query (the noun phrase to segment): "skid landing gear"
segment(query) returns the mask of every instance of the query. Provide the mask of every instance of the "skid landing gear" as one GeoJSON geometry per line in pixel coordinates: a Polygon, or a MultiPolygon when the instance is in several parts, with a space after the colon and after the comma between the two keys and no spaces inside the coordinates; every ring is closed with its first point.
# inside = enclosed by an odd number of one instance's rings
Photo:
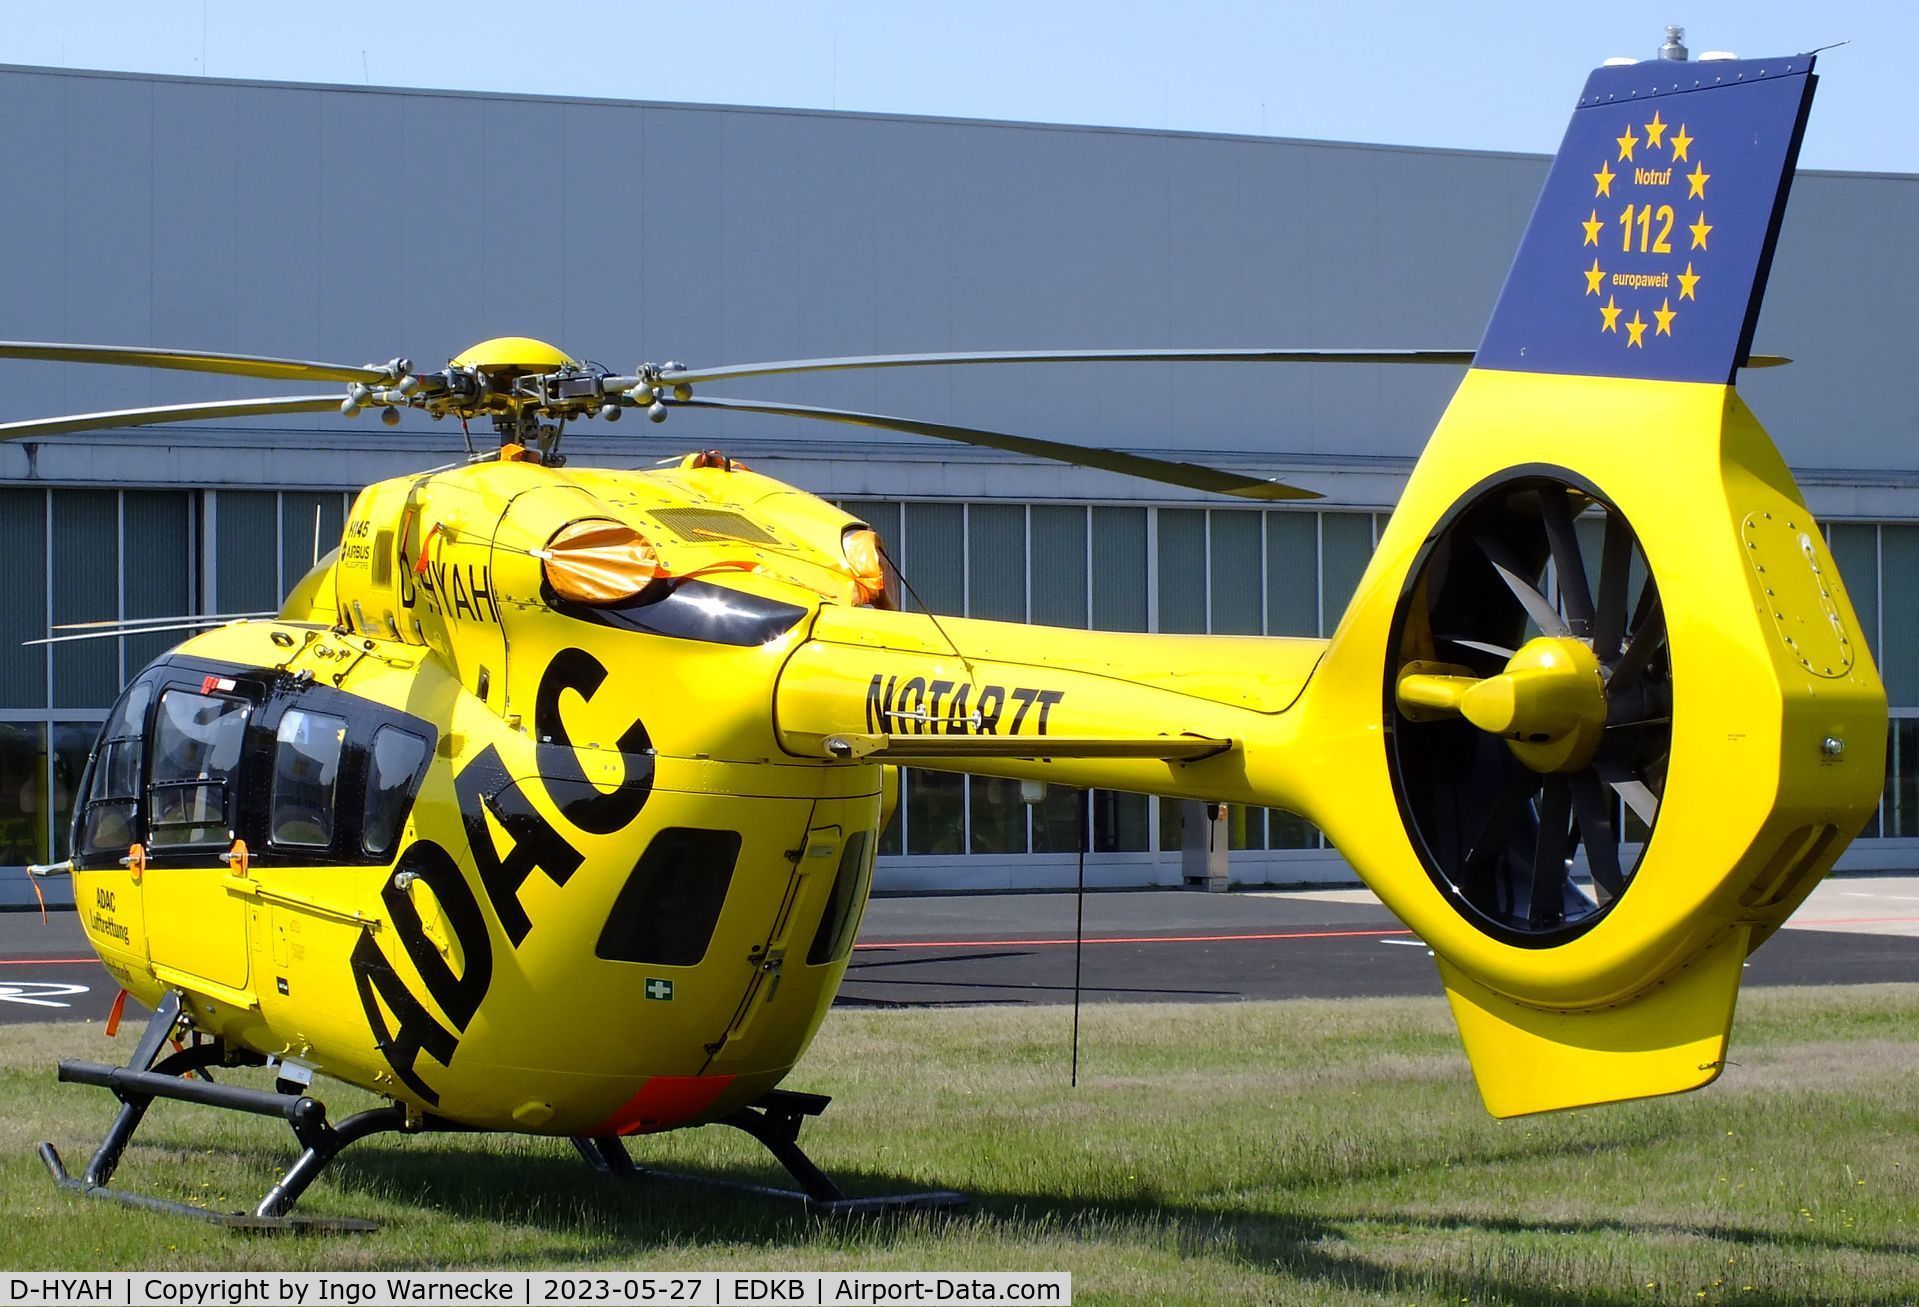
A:
{"type": "Polygon", "coordinates": [[[229,1228],[257,1231],[365,1232],[378,1228],[372,1221],[289,1216],[296,1201],[342,1149],[357,1140],[378,1132],[437,1128],[433,1121],[409,1126],[404,1110],[396,1106],[364,1111],[333,1125],[322,1103],[309,1097],[214,1083],[205,1073],[209,1066],[264,1065],[265,1058],[247,1051],[234,1049],[217,1040],[195,1042],[161,1059],[159,1055],[182,1022],[179,995],[169,992],[150,1021],[128,1066],[122,1067],[66,1060],[58,1064],[59,1081],[97,1085],[111,1090],[121,1103],[120,1112],[80,1178],[71,1177],[52,1143],[41,1143],[39,1155],[60,1187],[89,1196],[200,1219],[229,1228]],[[154,1098],[166,1098],[285,1119],[304,1151],[252,1212],[225,1212],[108,1186],[130,1140],[154,1098]],[[201,1079],[184,1079],[190,1071],[201,1079]]]}
{"type": "MultiPolygon", "coordinates": [[[[347,1218],[314,1218],[290,1214],[295,1203],[344,1148],[375,1133],[461,1130],[460,1125],[428,1115],[411,1120],[399,1105],[373,1109],[330,1123],[323,1103],[302,1094],[265,1091],[213,1082],[207,1068],[265,1065],[263,1056],[194,1034],[183,1048],[175,1037],[186,1034],[178,992],[165,996],[126,1066],[60,1061],[57,1075],[61,1082],[97,1085],[111,1091],[122,1104],[118,1115],[80,1177],[71,1176],[54,1145],[42,1142],[38,1154],[60,1187],[87,1196],[187,1217],[242,1231],[354,1233],[376,1230],[374,1222],[347,1218]],[[159,1097],[284,1119],[304,1151],[251,1212],[218,1210],[110,1186],[111,1178],[152,1102],[159,1097]],[[171,1040],[177,1051],[160,1056],[171,1040]]],[[[620,1137],[574,1138],[574,1146],[596,1171],[615,1178],[671,1180],[800,1201],[808,1211],[844,1215],[949,1207],[967,1203],[965,1195],[947,1191],[848,1198],[796,1143],[804,1118],[819,1115],[830,1101],[826,1096],[777,1090],[720,1121],[748,1133],[768,1149],[800,1187],[786,1189],[640,1167],[633,1162],[620,1137]]]]}
{"type": "Polygon", "coordinates": [[[832,1215],[859,1215],[960,1206],[970,1201],[965,1195],[947,1190],[895,1195],[848,1197],[798,1146],[797,1137],[804,1118],[821,1114],[830,1101],[828,1096],[775,1089],[752,1105],[736,1111],[719,1122],[740,1129],[762,1143],[800,1187],[788,1189],[643,1167],[633,1162],[620,1136],[576,1137],[572,1142],[585,1160],[599,1173],[621,1180],[658,1179],[800,1201],[808,1211],[832,1215]]]}

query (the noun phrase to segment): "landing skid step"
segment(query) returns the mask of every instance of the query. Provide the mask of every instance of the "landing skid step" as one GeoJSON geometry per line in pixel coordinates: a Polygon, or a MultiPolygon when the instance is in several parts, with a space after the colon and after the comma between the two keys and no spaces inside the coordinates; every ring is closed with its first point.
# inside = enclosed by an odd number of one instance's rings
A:
{"type": "Polygon", "coordinates": [[[660,1180],[799,1202],[811,1213],[848,1216],[949,1208],[967,1205],[970,1199],[962,1193],[940,1190],[904,1194],[848,1197],[798,1146],[797,1135],[805,1117],[820,1115],[831,1100],[828,1096],[775,1089],[753,1104],[722,1118],[719,1123],[732,1126],[758,1139],[801,1187],[792,1189],[636,1165],[619,1136],[577,1137],[572,1140],[580,1155],[599,1173],[620,1180],[660,1180]]]}
{"type": "Polygon", "coordinates": [[[44,1141],[39,1147],[39,1155],[60,1188],[83,1196],[186,1217],[236,1231],[266,1233],[366,1233],[379,1229],[375,1222],[353,1218],[327,1218],[292,1215],[265,1217],[245,1212],[226,1212],[122,1189],[88,1184],[85,1180],[70,1176],[56,1148],[44,1141]]]}
{"type": "Polygon", "coordinates": [[[202,1220],[230,1229],[258,1232],[364,1233],[378,1228],[374,1222],[347,1218],[311,1218],[288,1215],[293,1205],[345,1146],[378,1132],[458,1128],[430,1117],[409,1121],[404,1109],[394,1106],[359,1112],[336,1124],[329,1122],[324,1104],[307,1096],[258,1090],[211,1081],[204,1073],[209,1066],[264,1065],[262,1056],[194,1035],[192,1044],[163,1058],[159,1055],[177,1032],[188,1034],[178,991],[168,993],[155,1011],[129,1065],[122,1067],[79,1061],[60,1061],[56,1075],[61,1082],[96,1085],[110,1090],[121,1104],[119,1113],[79,1179],[70,1175],[52,1143],[41,1143],[39,1156],[61,1188],[81,1195],[202,1220]],[[156,1097],[279,1118],[287,1122],[304,1151],[251,1213],[223,1211],[110,1186],[110,1181],[145,1114],[156,1097]]]}

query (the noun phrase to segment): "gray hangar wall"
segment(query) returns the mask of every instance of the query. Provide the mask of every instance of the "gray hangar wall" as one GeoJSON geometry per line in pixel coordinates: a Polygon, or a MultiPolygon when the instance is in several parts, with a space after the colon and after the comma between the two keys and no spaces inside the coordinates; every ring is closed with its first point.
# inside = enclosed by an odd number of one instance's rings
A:
{"type": "MultiPolygon", "coordinates": [[[[0,236],[0,336],[215,349],[359,362],[404,354],[429,367],[485,336],[530,334],[623,371],[641,359],[699,364],[848,353],[989,349],[1237,345],[1470,348],[1478,339],[1548,162],[1533,156],[1091,128],[0,68],[0,167],[13,183],[0,236]]],[[[572,457],[636,463],[717,444],[780,476],[855,505],[888,535],[929,605],[947,611],[1122,628],[1323,634],[1333,625],[1408,470],[1458,378],[1451,369],[1194,365],[897,371],[741,384],[734,391],[1182,456],[1304,481],[1329,495],[1312,509],[1257,509],[1092,471],[788,419],[694,413],[568,435],[572,457]]],[[[59,855],[84,751],[122,679],[165,644],[162,637],[22,649],[55,621],[273,606],[361,484],[457,457],[458,432],[413,416],[397,430],[322,418],[74,436],[0,446],[0,526],[18,545],[0,623],[0,869],[59,855]]],[[[1913,404],[1899,384],[1918,341],[1898,297],[1919,275],[1919,177],[1808,172],[1798,179],[1756,345],[1798,362],[1742,381],[1830,530],[1894,696],[1894,762],[1885,805],[1850,864],[1897,865],[1919,848],[1919,510],[1913,404]]],[[[1068,883],[1077,821],[1057,796],[1029,812],[996,783],[913,776],[882,865],[883,889],[1068,883]]],[[[166,373],[9,363],[0,419],[269,392],[275,387],[166,373]]],[[[1092,883],[1177,883],[1182,808],[1110,794],[1095,799],[1092,883]]],[[[1311,829],[1285,813],[1231,814],[1234,876],[1248,880],[1340,880],[1351,875],[1311,829]]],[[[0,870],[0,903],[25,892],[0,870]]]]}

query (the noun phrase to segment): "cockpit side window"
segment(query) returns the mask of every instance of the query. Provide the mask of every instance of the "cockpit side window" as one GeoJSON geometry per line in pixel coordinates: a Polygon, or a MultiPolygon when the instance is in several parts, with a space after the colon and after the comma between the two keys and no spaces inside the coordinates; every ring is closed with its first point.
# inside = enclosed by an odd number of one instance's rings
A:
{"type": "Polygon", "coordinates": [[[127,687],[102,730],[91,760],[72,844],[83,861],[96,854],[122,854],[136,841],[144,756],[143,736],[154,682],[144,678],[127,687]]]}
{"type": "Polygon", "coordinates": [[[347,721],[343,717],[300,709],[289,709],[282,714],[276,734],[271,801],[271,841],[276,844],[325,848],[331,845],[341,758],[347,734],[347,721]]]}
{"type": "Polygon", "coordinates": [[[161,693],[153,730],[151,772],[147,793],[146,826],[150,845],[156,849],[222,846],[232,839],[230,806],[250,705],[242,699],[194,693],[177,687],[161,693]]]}
{"type": "Polygon", "coordinates": [[[364,820],[362,831],[363,852],[383,858],[389,855],[401,830],[420,772],[429,752],[427,742],[411,732],[392,726],[382,726],[375,732],[367,758],[364,820]]]}

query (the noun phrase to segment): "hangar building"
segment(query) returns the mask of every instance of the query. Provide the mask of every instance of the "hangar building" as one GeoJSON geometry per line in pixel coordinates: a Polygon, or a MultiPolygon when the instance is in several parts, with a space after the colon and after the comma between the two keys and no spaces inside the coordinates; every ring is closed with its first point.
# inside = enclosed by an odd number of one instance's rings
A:
{"type": "MultiPolygon", "coordinates": [[[[642,359],[699,365],[852,353],[1220,345],[1473,348],[1547,170],[1540,156],[1165,132],[433,91],[261,83],[0,67],[0,172],[14,179],[0,233],[0,337],[230,350],[355,363],[405,354],[428,368],[485,336],[530,334],[623,371],[642,359]]],[[[1268,508],[962,446],[781,418],[687,412],[568,435],[571,457],[636,465],[709,445],[852,506],[882,530],[917,593],[936,611],[1121,629],[1318,635],[1331,632],[1411,465],[1459,377],[1455,369],[1182,365],[908,370],[744,383],[728,393],[855,408],[1160,454],[1282,477],[1326,492],[1315,504],[1268,508]]],[[[22,864],[62,855],[75,782],[93,734],[123,680],[177,634],[24,647],[56,624],[113,618],[269,610],[336,536],[352,493],[365,482],[458,459],[460,433],[415,417],[397,429],[327,418],[91,433],[0,445],[0,533],[12,550],[0,612],[0,903],[26,897],[22,864]]],[[[1919,176],[1805,172],[1796,185],[1755,347],[1798,360],[1741,382],[1825,523],[1895,705],[1883,809],[1841,866],[1909,865],[1919,854],[1919,492],[1907,287],[1919,278],[1919,176]]],[[[879,868],[881,890],[1070,884],[1077,838],[1069,795],[1026,809],[1005,783],[913,774],[879,868]]],[[[0,419],[249,394],[219,377],[9,363],[0,419]]],[[[1179,883],[1184,807],[1134,796],[1096,795],[1090,884],[1179,883]]],[[[1288,813],[1247,811],[1224,818],[1236,880],[1325,882],[1351,876],[1314,830],[1288,813]]]]}

